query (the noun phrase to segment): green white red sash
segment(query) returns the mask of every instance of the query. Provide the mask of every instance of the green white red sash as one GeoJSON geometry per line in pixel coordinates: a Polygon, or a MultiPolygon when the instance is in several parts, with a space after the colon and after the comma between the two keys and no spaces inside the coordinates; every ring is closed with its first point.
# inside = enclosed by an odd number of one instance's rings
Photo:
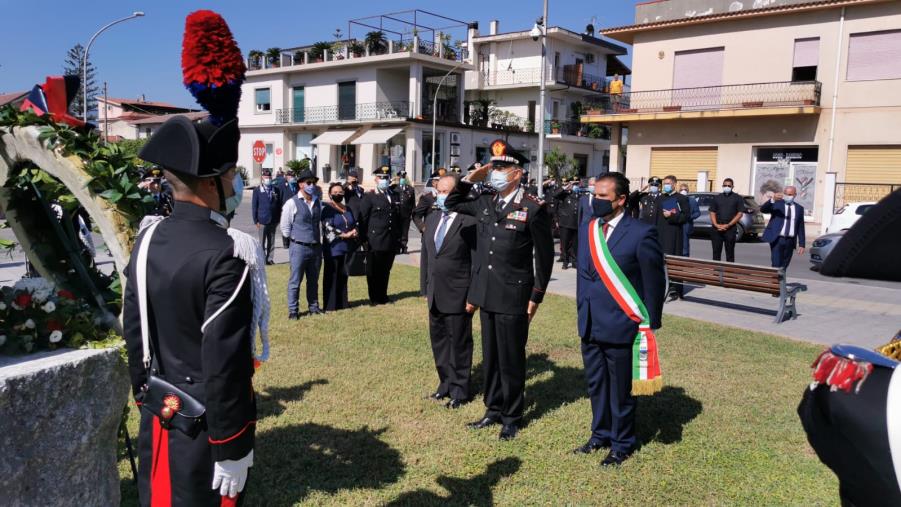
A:
{"type": "Polygon", "coordinates": [[[594,219],[589,223],[590,249],[591,257],[595,268],[605,286],[620,307],[630,319],[640,325],[633,346],[632,377],[632,394],[637,395],[653,394],[661,390],[663,386],[656,338],[650,326],[648,311],[632,285],[615,261],[609,249],[602,228],[603,220],[594,219]]]}

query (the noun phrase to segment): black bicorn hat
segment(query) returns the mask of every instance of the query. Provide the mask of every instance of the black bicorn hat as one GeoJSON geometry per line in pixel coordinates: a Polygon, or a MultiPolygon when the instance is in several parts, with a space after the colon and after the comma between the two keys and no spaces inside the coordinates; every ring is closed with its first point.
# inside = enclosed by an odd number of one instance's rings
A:
{"type": "Polygon", "coordinates": [[[508,143],[501,139],[497,139],[491,143],[490,148],[491,154],[490,161],[496,165],[515,165],[522,168],[529,163],[529,159],[511,147],[508,143]]]}
{"type": "Polygon", "coordinates": [[[654,185],[658,186],[662,184],[662,180],[659,177],[653,176],[648,180],[648,185],[654,185]]]}
{"type": "Polygon", "coordinates": [[[391,171],[390,167],[386,165],[383,165],[373,171],[373,174],[378,177],[386,176],[389,177],[391,176],[391,171]]]}
{"type": "Polygon", "coordinates": [[[184,116],[179,115],[168,119],[150,139],[140,152],[138,157],[175,173],[197,177],[212,177],[221,175],[236,166],[238,158],[238,143],[240,136],[237,119],[233,119],[218,127],[207,120],[198,124],[193,122],[184,116]]]}
{"type": "Polygon", "coordinates": [[[458,175],[462,173],[462,169],[457,165],[453,165],[452,167],[451,165],[450,172],[451,172],[458,175]]]}

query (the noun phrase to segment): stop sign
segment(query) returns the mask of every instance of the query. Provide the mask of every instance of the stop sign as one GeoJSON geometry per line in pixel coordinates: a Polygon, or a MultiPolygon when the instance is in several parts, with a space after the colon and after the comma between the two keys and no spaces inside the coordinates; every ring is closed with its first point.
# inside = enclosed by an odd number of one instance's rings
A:
{"type": "Polygon", "coordinates": [[[253,160],[258,163],[262,163],[266,157],[266,149],[265,145],[262,140],[258,140],[254,142],[252,149],[253,160]]]}

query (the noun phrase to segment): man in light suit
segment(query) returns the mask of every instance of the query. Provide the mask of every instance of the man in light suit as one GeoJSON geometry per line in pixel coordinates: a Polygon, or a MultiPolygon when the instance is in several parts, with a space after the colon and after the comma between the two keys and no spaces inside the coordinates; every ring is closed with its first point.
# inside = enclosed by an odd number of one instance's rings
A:
{"type": "Polygon", "coordinates": [[[804,207],[794,201],[798,190],[793,186],[786,186],[782,193],[777,193],[767,202],[761,206],[760,211],[766,214],[771,214],[770,220],[762,236],[762,240],[770,244],[772,267],[787,269],[796,248],[799,255],[803,255],[805,247],[804,207]]]}
{"type": "MultiPolygon", "coordinates": [[[[635,413],[636,401],[632,394],[633,345],[640,325],[628,317],[596,270],[591,251],[591,220],[583,220],[579,226],[577,292],[578,326],[592,411],[591,436],[585,444],[575,449],[574,453],[589,454],[607,446],[611,449],[601,466],[618,465],[630,457],[637,447],[635,432],[635,413]]],[[[604,237],[613,259],[647,308],[649,327],[655,330],[661,328],[661,317],[666,281],[663,257],[655,226],[632,218],[625,210],[629,192],[629,181],[620,172],[599,175],[593,191],[591,216],[602,220],[604,237]]]]}
{"type": "Polygon", "coordinates": [[[447,196],[456,184],[455,176],[444,176],[436,184],[436,211],[426,216],[420,257],[421,293],[427,297],[429,312],[429,324],[431,343],[439,381],[438,389],[428,397],[437,401],[450,398],[445,406],[455,410],[470,399],[469,387],[473,349],[472,326],[472,316],[476,307],[467,302],[471,276],[472,262],[476,246],[476,218],[448,211],[444,203],[447,196]]]}

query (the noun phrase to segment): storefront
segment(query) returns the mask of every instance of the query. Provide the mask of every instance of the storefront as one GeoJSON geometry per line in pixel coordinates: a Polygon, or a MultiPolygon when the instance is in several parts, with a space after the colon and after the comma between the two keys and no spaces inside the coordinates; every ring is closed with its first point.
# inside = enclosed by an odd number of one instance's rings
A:
{"type": "Polygon", "coordinates": [[[768,192],[780,192],[787,186],[793,185],[797,188],[797,202],[805,208],[805,217],[812,218],[816,211],[814,206],[819,148],[814,145],[804,147],[760,147],[754,149],[754,162],[751,187],[758,202],[766,201],[768,192]]]}

